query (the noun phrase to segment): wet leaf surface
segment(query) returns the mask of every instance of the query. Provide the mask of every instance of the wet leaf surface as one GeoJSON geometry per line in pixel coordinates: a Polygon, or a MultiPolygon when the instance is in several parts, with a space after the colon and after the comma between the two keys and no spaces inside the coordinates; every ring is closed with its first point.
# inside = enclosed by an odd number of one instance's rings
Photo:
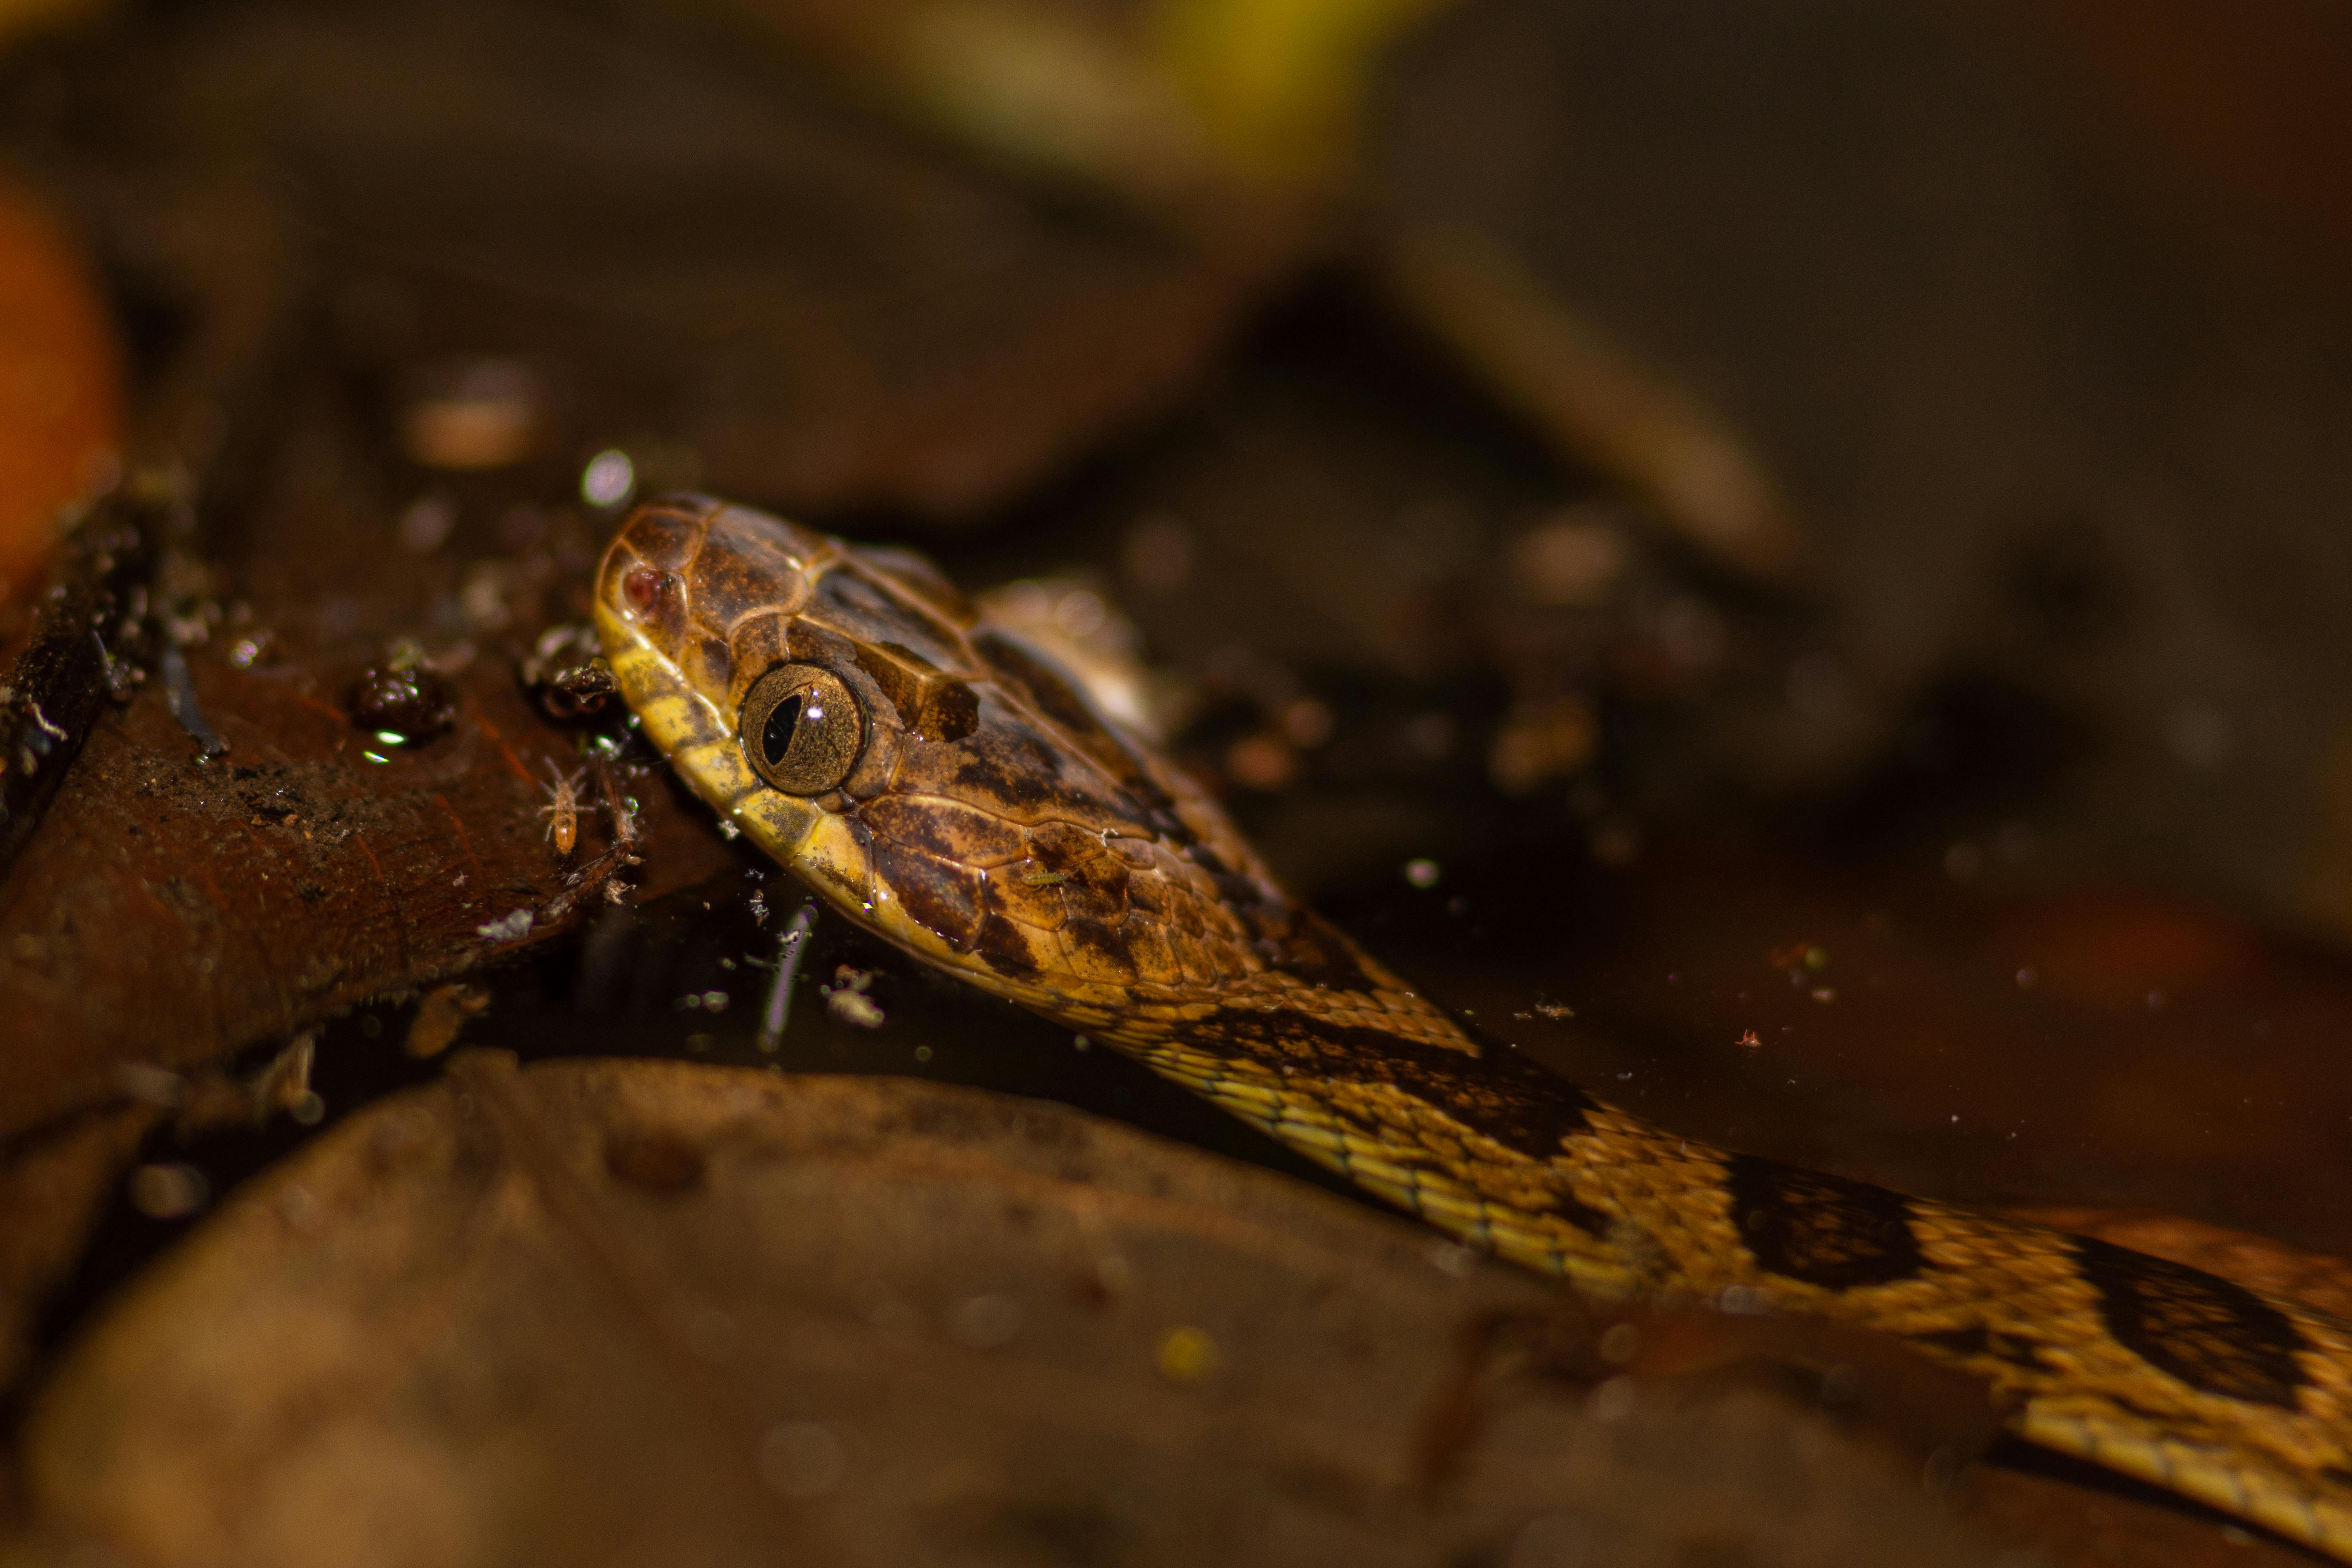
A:
{"type": "Polygon", "coordinates": [[[1549,1293],[1535,1281],[1464,1258],[1409,1225],[1059,1109],[937,1087],[636,1062],[514,1067],[483,1053],[458,1058],[447,1083],[386,1100],[245,1188],[92,1330],[49,1383],[26,1432],[34,1560],[101,1543],[133,1563],[776,1560],[1030,1562],[1544,1561],[1579,1542],[1608,1562],[1668,1563],[1707,1550],[1755,1563],[1990,1562],[1898,1466],[1762,1393],[1607,1384],[1608,1394],[1503,1376],[1485,1422],[1433,1496],[1415,1472],[1421,1424],[1460,1366],[1465,1329],[1498,1312],[1544,1312],[1549,1293]]]}
{"type": "MultiPolygon", "coordinates": [[[[524,706],[509,672],[488,667],[473,683],[461,731],[414,753],[387,745],[381,763],[365,760],[377,742],[312,690],[302,671],[239,671],[202,657],[193,666],[205,710],[231,749],[207,763],[152,686],[97,733],[80,760],[71,797],[54,809],[0,895],[0,1005],[41,1050],[9,1054],[0,1067],[0,1114],[13,1131],[113,1095],[125,1063],[185,1068],[378,994],[473,969],[507,945],[480,928],[546,906],[562,890],[568,868],[548,843],[540,816],[544,761],[568,754],[524,706]],[[317,941],[321,920],[331,916],[333,941],[317,941]]],[[[724,847],[665,798],[666,781],[652,775],[631,785],[660,808],[649,812],[651,892],[695,879],[730,858],[724,847]]]]}

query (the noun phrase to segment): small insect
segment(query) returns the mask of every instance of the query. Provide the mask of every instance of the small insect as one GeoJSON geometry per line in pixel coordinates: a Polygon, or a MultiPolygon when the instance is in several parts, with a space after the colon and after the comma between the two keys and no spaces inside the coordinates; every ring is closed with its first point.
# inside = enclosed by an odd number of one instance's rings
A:
{"type": "Polygon", "coordinates": [[[828,1011],[835,1019],[864,1028],[877,1028],[886,1022],[886,1013],[867,994],[877,972],[858,971],[846,963],[836,967],[835,986],[825,988],[828,1011]]]}
{"type": "Polygon", "coordinates": [[[552,780],[549,788],[550,803],[541,808],[541,815],[548,820],[548,836],[560,857],[570,857],[577,841],[579,811],[584,801],[580,786],[581,773],[564,774],[553,761],[549,761],[548,765],[552,780]]]}
{"type": "Polygon", "coordinates": [[[591,759],[595,781],[594,795],[582,788],[578,773],[567,778],[558,774],[550,806],[542,809],[551,818],[551,837],[563,854],[576,839],[578,814],[602,805],[611,838],[607,847],[566,876],[564,888],[533,916],[541,924],[551,924],[565,918],[583,898],[600,892],[616,905],[625,902],[627,889],[615,874],[639,863],[640,834],[635,823],[636,803],[616,788],[613,767],[601,755],[591,759]],[[569,804],[570,816],[557,815],[569,804]]]}

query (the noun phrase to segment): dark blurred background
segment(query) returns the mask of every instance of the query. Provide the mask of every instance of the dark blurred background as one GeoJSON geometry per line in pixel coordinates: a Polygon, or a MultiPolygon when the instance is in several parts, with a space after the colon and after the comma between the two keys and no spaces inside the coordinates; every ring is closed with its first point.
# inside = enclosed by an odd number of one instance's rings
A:
{"type": "MultiPolygon", "coordinates": [[[[2031,858],[2189,888],[2315,932],[2340,928],[2349,836],[2335,606],[2344,595],[2346,80],[2352,37],[2328,7],[2271,0],[2220,16],[2200,7],[1433,4],[772,4],[401,7],[17,5],[8,13],[7,135],[18,203],[71,228],[103,290],[142,438],[201,467],[257,421],[220,376],[326,378],[391,447],[367,504],[394,511],[536,464],[541,498],[591,451],[635,441],[642,485],[688,480],[840,525],[1101,569],[1181,539],[1187,582],[1111,581],[1165,659],[1194,668],[1232,643],[1379,681],[1489,680],[1529,731],[1496,781],[1523,796],[1578,772],[1577,719],[1536,715],[1623,696],[1591,668],[1648,637],[1684,714],[1672,752],[1623,746],[1639,799],[1835,814],[1838,832],[1974,845],[1996,869],[2024,858],[1992,842],[2030,803],[2031,858]],[[428,405],[488,365],[531,405],[512,449],[434,451],[428,405]],[[157,413],[155,390],[192,383],[200,412],[157,413]],[[1571,619],[1628,620],[1580,643],[1571,619]]],[[[16,534],[37,536],[58,489],[27,438],[16,534]]]]}

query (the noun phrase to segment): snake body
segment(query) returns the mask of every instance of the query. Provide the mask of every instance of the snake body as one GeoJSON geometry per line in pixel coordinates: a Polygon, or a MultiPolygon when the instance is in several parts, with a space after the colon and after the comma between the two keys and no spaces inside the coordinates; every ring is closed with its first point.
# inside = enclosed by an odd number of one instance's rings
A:
{"type": "Polygon", "coordinates": [[[928,963],[1125,1052],[1461,1241],[1615,1300],[1693,1301],[1817,1316],[1893,1334],[1924,1356],[1988,1382],[2017,1436],[2187,1496],[2352,1563],[2352,1324],[2195,1269],[2107,1244],[1687,1141],[1601,1101],[1514,1051],[1485,1044],[1281,889],[1215,803],[1182,773],[1108,717],[1040,650],[989,621],[919,555],[852,545],[746,508],[691,497],[642,507],[620,530],[599,568],[594,609],[605,653],[644,732],[701,797],[847,917],[928,963]]]}

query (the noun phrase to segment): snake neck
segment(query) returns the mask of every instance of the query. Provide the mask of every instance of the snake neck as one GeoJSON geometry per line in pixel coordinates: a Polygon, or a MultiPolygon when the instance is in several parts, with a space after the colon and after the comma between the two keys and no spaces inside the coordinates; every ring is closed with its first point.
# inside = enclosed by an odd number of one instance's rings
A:
{"type": "Polygon", "coordinates": [[[1055,1005],[1035,1009],[1100,1038],[1364,1189],[1473,1247],[1614,1296],[1667,1284],[1643,1264],[1644,1248],[1629,1245],[1620,1217],[1586,1202],[1576,1190],[1580,1156],[1633,1122],[1515,1048],[1480,1037],[1323,926],[1314,934],[1323,952],[1317,979],[1275,965],[1223,987],[1213,1002],[1164,1004],[1142,997],[1120,1011],[1055,1005]]]}

